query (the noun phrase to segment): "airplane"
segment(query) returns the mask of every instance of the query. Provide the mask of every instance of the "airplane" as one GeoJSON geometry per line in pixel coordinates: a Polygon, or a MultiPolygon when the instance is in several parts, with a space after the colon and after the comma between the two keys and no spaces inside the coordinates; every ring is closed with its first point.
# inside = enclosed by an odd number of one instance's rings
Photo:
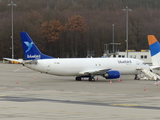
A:
{"type": "Polygon", "coordinates": [[[21,39],[24,56],[24,60],[20,60],[7,58],[3,58],[3,59],[8,60],[10,60],[22,63],[25,66],[33,70],[40,71],[38,72],[49,74],[61,76],[75,76],[75,80],[79,81],[83,79],[82,78],[86,77],[91,81],[95,81],[95,76],[102,76],[106,79],[115,79],[120,78],[121,75],[137,75],[142,68],[145,69],[150,70],[149,65],[146,64],[142,61],[138,59],[130,58],[54,58],[50,56],[44,54],[40,52],[40,51],[34,43],[28,34],[29,33],[24,32],[20,32],[20,37],[21,39]]]}
{"type": "Polygon", "coordinates": [[[148,42],[150,50],[150,51],[151,56],[152,64],[151,68],[152,72],[157,74],[160,75],[160,45],[155,36],[153,35],[148,35],[148,42]]]}

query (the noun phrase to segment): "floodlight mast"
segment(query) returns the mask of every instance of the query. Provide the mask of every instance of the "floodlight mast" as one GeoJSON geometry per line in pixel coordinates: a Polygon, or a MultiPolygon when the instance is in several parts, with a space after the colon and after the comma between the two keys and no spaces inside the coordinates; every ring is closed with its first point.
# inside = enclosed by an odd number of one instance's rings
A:
{"type": "Polygon", "coordinates": [[[12,37],[11,35],[12,41],[12,59],[14,59],[14,45],[13,32],[13,28],[14,30],[13,25],[13,6],[17,6],[17,5],[13,3],[13,1],[10,2],[12,3],[7,4],[7,6],[11,6],[11,14],[12,20],[11,18],[12,28],[12,37]]]}
{"type": "Polygon", "coordinates": [[[129,6],[126,6],[126,8],[122,10],[126,12],[126,45],[127,57],[128,59],[128,11],[133,11],[127,7],[129,6]]]}

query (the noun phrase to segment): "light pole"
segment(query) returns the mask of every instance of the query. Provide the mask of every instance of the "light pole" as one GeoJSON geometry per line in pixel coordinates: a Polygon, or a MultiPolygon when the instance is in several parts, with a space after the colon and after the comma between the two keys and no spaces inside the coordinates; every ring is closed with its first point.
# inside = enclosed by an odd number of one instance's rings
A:
{"type": "Polygon", "coordinates": [[[116,57],[117,51],[117,46],[120,45],[121,45],[121,43],[117,43],[113,42],[115,43],[109,43],[112,45],[116,47],[116,49],[113,54],[113,57],[116,57]]]}
{"type": "Polygon", "coordinates": [[[128,11],[133,11],[127,7],[129,6],[126,6],[126,8],[122,10],[126,12],[126,45],[127,55],[127,59],[128,57],[128,11]]]}
{"type": "MultiPolygon", "coordinates": [[[[112,42],[114,43],[114,28],[114,24],[112,24],[112,31],[113,29],[112,36],[112,42]]],[[[112,52],[113,50],[113,56],[114,54],[114,44],[113,45],[112,50],[113,48],[112,52]]]]}
{"type": "Polygon", "coordinates": [[[17,5],[13,3],[13,1],[10,2],[12,3],[7,4],[7,6],[11,6],[11,11],[12,21],[11,19],[12,27],[12,37],[11,35],[12,41],[12,59],[14,59],[14,50],[13,37],[13,6],[17,6],[17,5]]]}

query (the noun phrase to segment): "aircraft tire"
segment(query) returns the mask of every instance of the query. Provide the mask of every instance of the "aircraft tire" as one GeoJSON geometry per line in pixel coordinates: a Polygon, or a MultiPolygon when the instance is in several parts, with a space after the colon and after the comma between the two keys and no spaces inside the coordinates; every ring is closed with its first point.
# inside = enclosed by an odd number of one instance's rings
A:
{"type": "Polygon", "coordinates": [[[81,81],[81,77],[76,77],[76,79],[75,77],[76,81],[81,81]]]}
{"type": "Polygon", "coordinates": [[[95,80],[95,78],[93,77],[89,77],[89,81],[90,81],[94,82],[95,80]]]}

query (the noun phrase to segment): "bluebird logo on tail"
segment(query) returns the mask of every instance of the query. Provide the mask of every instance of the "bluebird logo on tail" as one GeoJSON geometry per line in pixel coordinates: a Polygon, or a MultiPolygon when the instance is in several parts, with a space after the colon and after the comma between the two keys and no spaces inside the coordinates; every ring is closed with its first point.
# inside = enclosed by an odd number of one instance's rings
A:
{"type": "Polygon", "coordinates": [[[33,44],[33,42],[29,43],[30,42],[24,42],[28,48],[25,52],[31,51],[29,50],[32,48],[33,44]]]}

